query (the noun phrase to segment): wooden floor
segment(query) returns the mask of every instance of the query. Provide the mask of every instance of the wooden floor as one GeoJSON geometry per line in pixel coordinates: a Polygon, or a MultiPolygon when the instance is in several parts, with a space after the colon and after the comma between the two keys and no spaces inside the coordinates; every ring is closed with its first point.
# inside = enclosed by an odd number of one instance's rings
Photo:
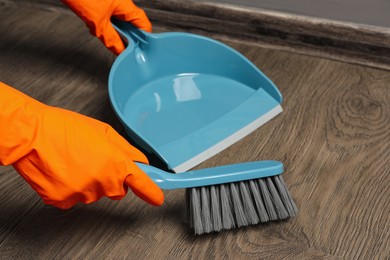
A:
{"type": "MultiPolygon", "coordinates": [[[[202,164],[198,168],[248,161],[268,159],[281,160],[285,165],[284,178],[300,210],[299,215],[293,219],[202,236],[194,237],[182,220],[184,205],[182,190],[166,192],[166,203],[160,208],[150,207],[130,193],[121,201],[102,200],[90,205],[79,205],[67,211],[61,211],[43,204],[35,193],[11,167],[0,167],[0,259],[7,259],[214,259],[314,259],[390,259],[390,191],[390,72],[366,67],[274,50],[263,49],[235,42],[230,44],[245,55],[276,83],[284,97],[283,113],[238,143],[202,164]]],[[[110,106],[107,94],[107,77],[114,58],[98,41],[90,35],[82,22],[76,16],[31,9],[0,6],[0,80],[48,104],[73,110],[109,123],[120,132],[124,133],[110,106]]]]}

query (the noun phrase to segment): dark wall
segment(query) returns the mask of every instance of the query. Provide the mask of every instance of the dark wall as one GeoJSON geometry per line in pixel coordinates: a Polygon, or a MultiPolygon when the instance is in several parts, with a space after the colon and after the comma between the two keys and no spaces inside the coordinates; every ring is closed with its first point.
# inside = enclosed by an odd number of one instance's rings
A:
{"type": "MultiPolygon", "coordinates": [[[[183,1],[224,3],[250,7],[259,8],[277,11],[310,16],[348,22],[385,27],[390,28],[390,0],[180,0],[183,1]]],[[[42,3],[52,5],[62,5],[61,0],[29,0],[30,3],[42,3]]],[[[11,1],[25,3],[27,0],[5,0],[6,3],[11,1]]],[[[151,0],[134,0],[134,2],[153,1],[151,0]]],[[[165,1],[163,0],[153,0],[156,1],[165,1]]],[[[4,0],[0,0],[1,4],[4,0]]]]}
{"type": "MultiPolygon", "coordinates": [[[[335,20],[385,27],[390,27],[390,0],[286,0],[208,0],[203,1],[212,2],[226,3],[244,6],[248,6],[285,12],[335,20]]],[[[201,1],[203,0],[184,0],[187,1],[201,1]]]]}

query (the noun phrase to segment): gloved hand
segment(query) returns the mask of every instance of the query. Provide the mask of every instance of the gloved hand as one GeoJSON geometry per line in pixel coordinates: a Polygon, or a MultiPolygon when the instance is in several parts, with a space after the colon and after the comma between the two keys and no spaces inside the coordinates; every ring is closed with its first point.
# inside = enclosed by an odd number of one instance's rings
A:
{"type": "Polygon", "coordinates": [[[144,11],[136,6],[131,0],[62,0],[65,4],[85,22],[90,29],[91,33],[99,38],[107,48],[111,50],[114,54],[119,55],[125,48],[125,47],[119,35],[113,27],[110,21],[111,15],[121,20],[130,22],[137,27],[148,32],[151,32],[152,28],[151,24],[144,11]]]}
{"type": "Polygon", "coordinates": [[[147,158],[138,150],[132,146],[112,128],[107,124],[71,111],[45,105],[0,82],[0,165],[12,165],[16,170],[32,187],[46,203],[61,208],[69,208],[78,202],[89,203],[99,200],[103,195],[116,200],[125,197],[128,185],[136,195],[152,205],[162,205],[164,198],[161,189],[143,172],[136,165],[134,161],[148,163],[147,158]]]}

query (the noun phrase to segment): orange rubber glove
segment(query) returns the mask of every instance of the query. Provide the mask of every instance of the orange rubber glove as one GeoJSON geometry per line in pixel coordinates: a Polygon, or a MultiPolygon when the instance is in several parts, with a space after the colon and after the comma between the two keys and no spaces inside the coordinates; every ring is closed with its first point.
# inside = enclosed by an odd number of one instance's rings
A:
{"type": "Polygon", "coordinates": [[[85,22],[90,29],[91,34],[97,36],[105,46],[115,54],[118,55],[125,49],[125,47],[119,35],[115,30],[110,21],[111,15],[121,20],[130,22],[137,27],[148,32],[151,32],[152,26],[144,11],[136,6],[131,0],[61,0],[65,4],[85,22]]]}
{"type": "Polygon", "coordinates": [[[132,146],[111,127],[104,123],[71,111],[45,105],[18,91],[0,82],[0,165],[12,165],[16,170],[32,187],[46,203],[64,209],[69,208],[78,202],[89,203],[99,200],[103,195],[116,200],[125,197],[128,185],[136,195],[152,205],[161,205],[164,200],[164,196],[160,188],[143,172],[136,165],[134,161],[148,163],[147,158],[138,150],[132,146]]]}

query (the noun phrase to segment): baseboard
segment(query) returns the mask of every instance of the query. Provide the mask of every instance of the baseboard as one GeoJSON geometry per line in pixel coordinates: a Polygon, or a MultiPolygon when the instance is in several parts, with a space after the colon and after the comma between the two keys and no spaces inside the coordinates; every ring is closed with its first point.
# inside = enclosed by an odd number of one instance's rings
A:
{"type": "MultiPolygon", "coordinates": [[[[145,10],[155,26],[161,30],[188,31],[224,40],[239,41],[271,48],[321,57],[390,70],[390,28],[379,27],[321,19],[260,9],[213,3],[176,0],[134,0],[136,4],[145,10]]],[[[23,4],[23,6],[36,7],[52,11],[69,12],[59,1],[47,0],[0,0],[0,4],[23,4]]]]}
{"type": "Polygon", "coordinates": [[[390,69],[390,28],[386,28],[340,22],[258,9],[240,7],[223,4],[174,0],[156,1],[143,1],[136,1],[138,5],[145,9],[154,23],[167,29],[171,29],[189,31],[205,35],[212,35],[222,39],[243,41],[252,44],[262,45],[266,47],[296,52],[338,60],[386,69],[390,69]]]}

